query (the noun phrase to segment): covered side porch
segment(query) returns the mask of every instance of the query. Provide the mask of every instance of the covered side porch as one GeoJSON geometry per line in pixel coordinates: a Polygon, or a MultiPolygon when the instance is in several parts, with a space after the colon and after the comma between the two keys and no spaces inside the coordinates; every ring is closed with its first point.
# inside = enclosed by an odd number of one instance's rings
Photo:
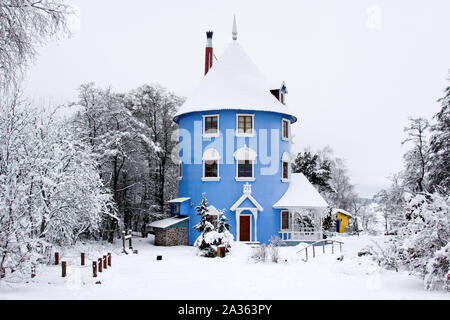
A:
{"type": "Polygon", "coordinates": [[[324,213],[328,205],[327,203],[315,188],[302,173],[293,173],[290,177],[290,184],[288,189],[281,199],[272,206],[276,209],[280,209],[280,229],[279,233],[282,240],[286,242],[311,242],[319,240],[323,238],[322,223],[324,213]]]}

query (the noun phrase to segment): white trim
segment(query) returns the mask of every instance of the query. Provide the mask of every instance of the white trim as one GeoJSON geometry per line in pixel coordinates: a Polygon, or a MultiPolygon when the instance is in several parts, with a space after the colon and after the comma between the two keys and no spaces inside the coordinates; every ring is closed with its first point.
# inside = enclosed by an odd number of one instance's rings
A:
{"type": "Polygon", "coordinates": [[[290,141],[291,132],[290,131],[290,126],[291,128],[290,124],[291,124],[290,120],[286,118],[282,118],[282,123],[281,127],[282,131],[281,137],[283,141],[290,141]],[[288,122],[288,137],[284,137],[284,129],[283,127],[284,121],[288,122]]]}
{"type": "Polygon", "coordinates": [[[218,114],[204,114],[206,115],[202,115],[202,137],[205,138],[219,137],[220,133],[220,115],[218,114]],[[206,133],[205,130],[205,117],[217,117],[217,132],[215,133],[206,133]]]}
{"type": "MultiPolygon", "coordinates": [[[[242,204],[244,200],[248,199],[247,198],[254,204],[256,208],[250,208],[252,209],[256,209],[260,211],[263,211],[263,207],[258,203],[254,197],[249,194],[243,194],[233,205],[230,209],[232,211],[237,211],[242,209],[244,208],[238,208],[240,204],[242,204]]],[[[249,210],[251,209],[247,208],[245,209],[249,210]]]]}
{"type": "Polygon", "coordinates": [[[212,148],[209,148],[204,151],[202,156],[202,160],[215,160],[219,161],[221,158],[220,154],[216,149],[212,148]]]}
{"type": "Polygon", "coordinates": [[[235,133],[236,137],[254,137],[255,135],[255,115],[253,114],[242,114],[238,113],[237,115],[236,113],[236,129],[235,133]],[[252,133],[239,133],[239,125],[238,120],[239,116],[251,116],[252,118],[252,133]]]}

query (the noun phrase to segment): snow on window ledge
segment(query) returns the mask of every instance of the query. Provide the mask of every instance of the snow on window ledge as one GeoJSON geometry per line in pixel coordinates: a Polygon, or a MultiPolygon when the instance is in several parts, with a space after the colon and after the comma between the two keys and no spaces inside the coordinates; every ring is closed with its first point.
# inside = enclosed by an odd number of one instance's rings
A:
{"type": "Polygon", "coordinates": [[[253,177],[235,177],[235,180],[238,181],[255,181],[255,178],[253,177]]]}
{"type": "Polygon", "coordinates": [[[202,177],[201,180],[204,181],[220,181],[221,178],[219,177],[202,177]]]}

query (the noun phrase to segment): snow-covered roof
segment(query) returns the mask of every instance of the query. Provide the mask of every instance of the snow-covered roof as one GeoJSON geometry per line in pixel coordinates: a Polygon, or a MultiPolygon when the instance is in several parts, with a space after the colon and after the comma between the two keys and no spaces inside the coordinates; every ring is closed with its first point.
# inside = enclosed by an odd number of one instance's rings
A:
{"type": "Polygon", "coordinates": [[[283,104],[270,93],[271,85],[264,77],[239,44],[237,40],[233,40],[220,58],[207,73],[198,86],[176,113],[173,120],[177,121],[180,115],[192,112],[230,109],[237,110],[269,111],[289,115],[293,117],[292,122],[295,122],[297,119],[288,106],[283,104]]]}
{"type": "Polygon", "coordinates": [[[244,147],[237,149],[233,154],[236,160],[252,160],[252,161],[256,160],[257,156],[257,154],[253,149],[249,148],[245,145],[244,146],[244,147]]]}
{"type": "Polygon", "coordinates": [[[292,173],[290,177],[290,184],[288,189],[284,195],[272,206],[275,208],[287,209],[292,208],[323,208],[328,207],[327,203],[315,188],[309,181],[302,173],[292,173]]]}
{"type": "Polygon", "coordinates": [[[168,218],[152,222],[148,226],[155,228],[160,228],[164,229],[171,226],[176,224],[182,221],[189,219],[189,217],[172,217],[168,218]]]}
{"type": "Polygon", "coordinates": [[[182,197],[180,198],[172,199],[166,202],[169,203],[181,203],[190,199],[190,197],[182,197]]]}
{"type": "Polygon", "coordinates": [[[352,214],[351,214],[347,211],[342,209],[336,208],[332,210],[332,215],[334,215],[338,213],[340,213],[350,217],[353,217],[352,214]]]}

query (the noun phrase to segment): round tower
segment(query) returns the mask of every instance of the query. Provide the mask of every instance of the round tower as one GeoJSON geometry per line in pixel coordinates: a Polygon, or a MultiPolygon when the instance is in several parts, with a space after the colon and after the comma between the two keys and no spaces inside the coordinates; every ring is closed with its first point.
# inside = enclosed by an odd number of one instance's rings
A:
{"type": "Polygon", "coordinates": [[[202,193],[206,193],[209,204],[218,209],[226,209],[226,215],[231,226],[230,231],[236,240],[248,242],[268,242],[272,236],[279,235],[282,219],[280,210],[273,207],[288,189],[290,180],[291,140],[290,126],[298,120],[285,103],[286,85],[282,82],[272,85],[265,79],[237,41],[237,27],[234,19],[231,43],[216,63],[212,66],[212,32],[208,33],[205,64],[205,76],[197,88],[179,109],[174,118],[179,127],[179,151],[180,167],[178,203],[174,212],[189,216],[189,243],[192,244],[199,235],[192,227],[201,219],[196,214],[195,208],[201,201],[202,193]]]}

